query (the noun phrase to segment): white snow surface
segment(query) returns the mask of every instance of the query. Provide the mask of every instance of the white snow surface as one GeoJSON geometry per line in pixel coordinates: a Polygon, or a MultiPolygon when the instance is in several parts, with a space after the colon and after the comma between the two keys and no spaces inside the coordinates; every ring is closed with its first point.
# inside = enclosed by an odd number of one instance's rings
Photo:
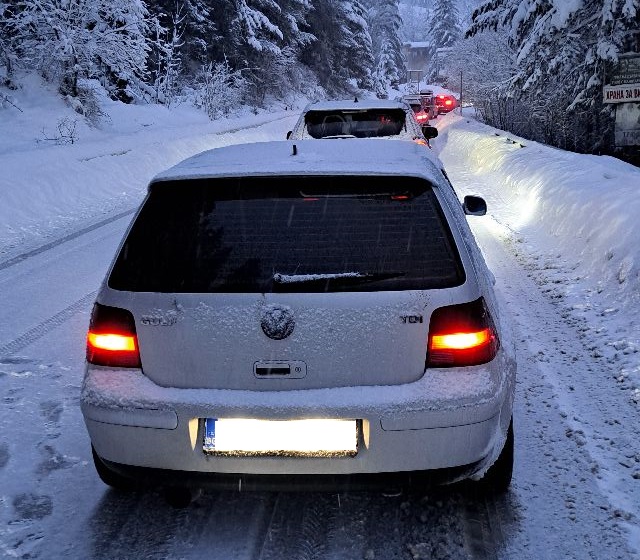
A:
{"type": "Polygon", "coordinates": [[[266,142],[254,142],[250,145],[235,145],[227,148],[207,151],[191,157],[154,177],[154,181],[176,180],[187,177],[192,178],[220,176],[290,174],[294,175],[344,173],[352,174],[405,175],[435,179],[437,160],[432,153],[417,143],[384,138],[383,142],[352,138],[334,138],[340,142],[305,140],[266,142]],[[246,165],[249,161],[260,162],[260,166],[246,165]]]}
{"type": "Polygon", "coordinates": [[[0,206],[0,258],[5,254],[11,255],[20,245],[30,244],[38,238],[52,236],[103,217],[138,205],[150,179],[155,175],[188,157],[206,150],[225,145],[274,139],[274,130],[281,131],[283,119],[291,119],[290,128],[298,112],[277,110],[254,115],[249,113],[226,120],[210,121],[205,114],[188,105],[177,106],[171,109],[155,105],[139,106],[127,105],[102,99],[106,115],[97,127],[91,127],[52,93],[42,95],[42,87],[30,80],[24,90],[7,93],[22,112],[12,106],[0,108],[0,192],[3,200],[0,206]],[[77,141],[73,144],[58,145],[42,138],[59,136],[57,125],[63,119],[76,122],[77,141]]]}
{"type": "MultiPolygon", "coordinates": [[[[574,154],[522,139],[479,123],[472,115],[449,114],[436,120],[441,135],[432,143],[459,195],[478,194],[488,200],[488,216],[468,219],[495,277],[498,296],[515,328],[519,359],[519,379],[516,394],[516,468],[508,508],[513,520],[504,526],[503,540],[492,557],[529,559],[640,558],[640,224],[640,169],[612,158],[574,154]]],[[[0,326],[0,388],[2,395],[0,454],[0,557],[125,558],[135,543],[127,538],[129,524],[119,533],[114,520],[131,504],[144,523],[158,528],[156,548],[135,548],[141,558],[213,558],[210,540],[193,541],[189,532],[166,539],[163,526],[179,527],[173,517],[150,497],[154,518],[136,501],[115,501],[96,479],[78,405],[82,372],[83,337],[91,302],[117,241],[92,254],[92,240],[82,258],[74,260],[63,244],[56,251],[70,259],[59,277],[33,278],[30,255],[100,221],[130,214],[143,198],[150,178],[185,158],[222,145],[281,139],[299,116],[297,110],[248,113],[213,122],[191,107],[126,106],[103,99],[106,118],[93,128],[34,80],[21,91],[6,92],[22,112],[7,104],[0,108],[0,282],[3,311],[0,326]],[[77,142],[58,146],[41,138],[54,134],[60,118],[77,119],[77,142]],[[82,541],[89,532],[93,542],[82,541]],[[16,270],[17,280],[7,273],[16,270]]],[[[236,530],[227,526],[230,545],[220,538],[218,559],[237,554],[236,530]]],[[[345,536],[349,546],[363,541],[366,528],[345,536]]],[[[420,540],[402,544],[416,558],[420,558],[420,540]]],[[[473,558],[449,547],[446,558],[473,558]]],[[[353,557],[386,557],[366,548],[353,557]]],[[[118,236],[127,225],[123,219],[112,222],[118,236]]],[[[335,534],[328,549],[343,542],[335,534]]],[[[420,501],[425,520],[430,506],[420,501]]],[[[144,531],[132,532],[145,542],[144,531]]],[[[458,541],[439,538],[440,545],[458,541]]]]}

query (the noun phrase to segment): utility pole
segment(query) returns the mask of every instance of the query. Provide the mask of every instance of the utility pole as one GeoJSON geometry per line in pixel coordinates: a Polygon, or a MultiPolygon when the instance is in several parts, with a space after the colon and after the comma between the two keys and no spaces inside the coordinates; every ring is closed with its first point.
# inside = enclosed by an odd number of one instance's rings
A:
{"type": "Polygon", "coordinates": [[[462,117],[462,112],[463,112],[462,108],[463,94],[463,73],[461,69],[460,74],[460,114],[462,117]]]}

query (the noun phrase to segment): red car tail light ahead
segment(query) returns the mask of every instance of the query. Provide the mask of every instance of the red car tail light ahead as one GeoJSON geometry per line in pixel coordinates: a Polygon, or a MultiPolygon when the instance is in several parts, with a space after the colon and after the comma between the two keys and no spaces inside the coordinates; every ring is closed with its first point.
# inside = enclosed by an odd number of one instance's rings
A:
{"type": "Polygon", "coordinates": [[[433,313],[430,320],[427,359],[427,367],[456,367],[477,365],[489,362],[494,358],[499,348],[499,341],[495,327],[482,297],[477,300],[469,303],[438,308],[433,313]]]}
{"type": "Polygon", "coordinates": [[[139,368],[141,364],[135,325],[133,315],[128,310],[102,305],[96,303],[93,308],[87,340],[87,361],[92,364],[113,367],[124,367],[139,368]]]}

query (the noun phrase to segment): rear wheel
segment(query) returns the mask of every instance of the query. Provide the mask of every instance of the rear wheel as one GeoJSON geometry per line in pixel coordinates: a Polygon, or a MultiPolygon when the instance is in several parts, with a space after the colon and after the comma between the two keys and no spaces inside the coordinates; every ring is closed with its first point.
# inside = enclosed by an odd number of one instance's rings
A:
{"type": "Polygon", "coordinates": [[[92,444],[92,454],[95,467],[99,477],[105,484],[115,489],[128,492],[136,490],[139,488],[138,482],[132,479],[119,474],[108,467],[102,459],[97,453],[92,444]]]}
{"type": "Polygon", "coordinates": [[[508,489],[512,479],[514,456],[514,440],[513,419],[511,419],[507,434],[507,437],[503,448],[499,456],[495,462],[489,469],[484,476],[479,482],[482,488],[488,492],[498,494],[506,492],[508,489]]]}

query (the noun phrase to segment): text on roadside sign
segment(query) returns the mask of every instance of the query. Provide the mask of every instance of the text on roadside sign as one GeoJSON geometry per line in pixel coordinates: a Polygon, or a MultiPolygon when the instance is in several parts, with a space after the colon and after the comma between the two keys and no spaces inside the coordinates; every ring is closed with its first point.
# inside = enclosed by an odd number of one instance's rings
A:
{"type": "Polygon", "coordinates": [[[623,84],[615,86],[605,86],[603,91],[604,95],[604,103],[623,103],[640,101],[640,84],[623,84]]]}

